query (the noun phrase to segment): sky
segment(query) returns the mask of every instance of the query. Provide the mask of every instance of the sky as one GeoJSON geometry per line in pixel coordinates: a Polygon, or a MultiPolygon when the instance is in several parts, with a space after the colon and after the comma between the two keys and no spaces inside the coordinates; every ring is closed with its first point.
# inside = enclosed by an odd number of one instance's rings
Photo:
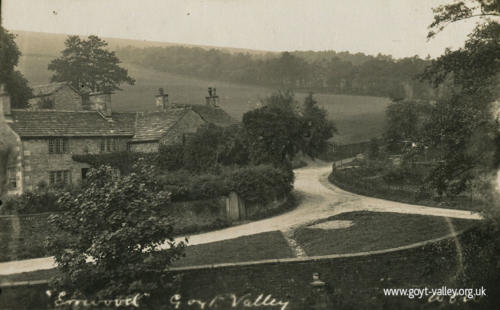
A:
{"type": "Polygon", "coordinates": [[[466,21],[451,25],[434,39],[427,41],[426,35],[433,16],[432,8],[452,0],[2,0],[2,21],[4,28],[16,30],[87,35],[94,34],[100,36],[203,45],[274,51],[312,50],[328,50],[358,52],[374,55],[379,53],[392,55],[397,58],[417,55],[437,57],[448,47],[453,49],[461,46],[474,25],[474,21],[466,21]]]}

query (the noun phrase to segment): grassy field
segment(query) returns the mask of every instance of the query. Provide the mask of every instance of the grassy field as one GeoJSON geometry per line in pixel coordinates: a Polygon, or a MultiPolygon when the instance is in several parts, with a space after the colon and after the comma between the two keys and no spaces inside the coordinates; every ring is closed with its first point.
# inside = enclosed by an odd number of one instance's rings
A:
{"type": "MultiPolygon", "coordinates": [[[[216,242],[186,247],[185,256],[173,264],[173,267],[191,266],[224,263],[253,261],[267,259],[290,258],[295,256],[288,245],[281,232],[277,231],[273,231],[216,242]]],[[[0,276],[0,283],[4,282],[27,281],[45,280],[51,277],[57,273],[56,269],[51,269],[32,272],[23,273],[6,276],[0,276]]]]}
{"type": "Polygon", "coordinates": [[[396,179],[389,182],[385,177],[395,169],[388,167],[381,166],[374,161],[371,161],[371,166],[361,165],[360,167],[348,169],[336,169],[330,174],[328,178],[331,183],[347,191],[362,195],[400,202],[436,207],[474,211],[475,212],[482,212],[490,210],[494,207],[488,197],[484,197],[480,191],[469,190],[453,197],[445,196],[440,197],[432,190],[427,189],[422,186],[426,184],[424,180],[425,172],[422,167],[412,170],[419,173],[422,180],[403,173],[404,179],[396,179]]]}
{"type": "MultiPolygon", "coordinates": [[[[371,212],[350,212],[324,219],[296,230],[293,237],[309,256],[352,253],[388,249],[446,236],[454,231],[461,231],[473,227],[477,222],[472,220],[448,219],[441,217],[371,212]],[[353,225],[347,228],[333,229],[325,229],[311,228],[312,225],[328,222],[333,220],[352,221],[353,225]]],[[[223,263],[243,262],[267,259],[291,258],[296,256],[280,231],[274,231],[215,242],[186,247],[186,256],[174,263],[174,267],[205,265],[223,263]]],[[[0,281],[20,281],[45,279],[56,271],[52,270],[1,277],[0,281]]]]}
{"type": "Polygon", "coordinates": [[[353,253],[394,248],[445,236],[455,231],[460,231],[471,227],[478,222],[472,220],[448,219],[442,217],[388,213],[366,212],[350,212],[331,217],[313,224],[335,220],[352,221],[352,227],[337,229],[320,229],[308,227],[300,228],[294,233],[294,237],[300,246],[311,256],[320,255],[353,253]]]}
{"type": "Polygon", "coordinates": [[[190,246],[186,248],[186,256],[174,264],[175,267],[182,266],[189,266],[223,263],[241,262],[268,259],[274,259],[295,257],[293,253],[281,232],[274,231],[247,236],[216,242],[198,245],[190,246]]]}
{"type": "MultiPolygon", "coordinates": [[[[113,108],[120,111],[142,111],[155,110],[154,97],[160,87],[169,93],[171,101],[181,103],[193,103],[202,104],[207,93],[207,87],[215,86],[220,97],[220,106],[236,119],[240,119],[245,112],[258,106],[259,100],[271,94],[276,89],[223,82],[215,82],[187,77],[146,69],[139,66],[128,64],[122,64],[129,70],[129,74],[136,79],[136,84],[132,86],[124,85],[122,91],[117,92],[113,97],[113,108]]],[[[368,140],[372,137],[380,136],[383,131],[385,113],[385,109],[389,103],[388,98],[327,94],[316,94],[315,96],[318,101],[328,112],[330,118],[336,122],[340,133],[333,139],[340,143],[351,143],[368,140]]],[[[20,57],[19,69],[33,85],[48,83],[51,75],[47,68],[48,64],[55,56],[33,55],[20,57]]],[[[307,94],[297,92],[296,97],[300,102],[307,94]]]]}

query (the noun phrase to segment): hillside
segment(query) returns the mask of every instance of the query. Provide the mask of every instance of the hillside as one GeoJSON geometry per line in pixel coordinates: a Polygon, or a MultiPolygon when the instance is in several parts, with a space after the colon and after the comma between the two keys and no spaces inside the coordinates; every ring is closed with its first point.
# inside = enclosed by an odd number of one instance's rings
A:
{"type": "MultiPolygon", "coordinates": [[[[166,72],[160,72],[139,65],[124,63],[123,66],[129,70],[129,74],[136,79],[136,84],[132,86],[124,86],[122,91],[117,92],[113,97],[113,109],[120,111],[145,111],[154,109],[154,96],[160,87],[164,88],[170,95],[172,101],[180,103],[203,103],[209,86],[216,86],[220,99],[220,105],[233,117],[240,119],[245,112],[256,107],[260,100],[276,90],[271,88],[233,83],[194,78],[166,72]]],[[[378,136],[383,132],[385,108],[390,103],[389,99],[378,97],[325,94],[316,94],[315,96],[319,102],[328,112],[331,119],[335,121],[339,130],[339,135],[333,139],[340,143],[351,143],[365,141],[373,137],[378,136]]],[[[32,38],[33,32],[17,38],[20,48],[23,53],[18,67],[32,85],[49,83],[51,73],[47,69],[47,65],[59,52],[63,47],[64,35],[43,35],[38,39],[32,38]]],[[[122,40],[114,41],[110,39],[110,46],[117,46],[126,42],[132,41],[138,44],[154,44],[146,41],[122,40]]],[[[298,92],[296,96],[298,100],[302,101],[306,94],[298,92]]]]}
{"type": "MultiPolygon", "coordinates": [[[[16,42],[23,55],[46,55],[53,56],[58,55],[60,51],[64,48],[64,42],[68,34],[62,34],[11,30],[16,36],[16,42]]],[[[206,49],[216,48],[231,53],[246,53],[258,55],[263,54],[272,53],[272,52],[239,48],[221,47],[198,45],[183,44],[168,42],[164,42],[140,40],[102,37],[108,43],[111,50],[115,50],[124,47],[129,46],[137,48],[156,47],[177,46],[198,47],[206,49]]]]}

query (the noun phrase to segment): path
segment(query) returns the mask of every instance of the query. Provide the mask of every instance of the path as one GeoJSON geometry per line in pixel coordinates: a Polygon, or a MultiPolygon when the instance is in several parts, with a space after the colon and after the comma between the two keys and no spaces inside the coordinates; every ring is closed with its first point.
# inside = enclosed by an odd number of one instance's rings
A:
{"type": "Polygon", "coordinates": [[[294,186],[296,191],[301,197],[300,204],[294,210],[278,216],[262,220],[211,232],[189,236],[189,244],[193,245],[219,241],[259,233],[279,230],[285,232],[304,225],[345,212],[358,211],[393,212],[398,213],[428,215],[477,220],[482,219],[480,214],[469,211],[420,206],[363,196],[347,192],[329,183],[327,179],[328,175],[331,171],[331,164],[317,161],[311,163],[306,167],[295,170],[296,178],[294,186]]]}
{"type": "MultiPolygon", "coordinates": [[[[307,167],[296,169],[295,191],[301,196],[300,204],[292,211],[270,218],[211,232],[189,236],[189,244],[194,245],[225,240],[259,233],[279,230],[287,235],[291,230],[304,225],[345,212],[358,211],[394,212],[398,213],[427,215],[478,220],[482,219],[481,215],[469,211],[429,207],[389,201],[357,195],[340,189],[327,181],[327,177],[331,169],[331,164],[319,161],[310,163],[307,167]]],[[[53,257],[47,257],[18,261],[0,263],[0,275],[5,275],[54,268],[53,257]]]]}

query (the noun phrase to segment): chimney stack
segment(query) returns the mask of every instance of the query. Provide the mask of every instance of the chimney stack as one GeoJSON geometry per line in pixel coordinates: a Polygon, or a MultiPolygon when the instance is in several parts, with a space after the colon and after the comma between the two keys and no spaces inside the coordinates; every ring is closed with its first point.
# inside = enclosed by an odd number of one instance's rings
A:
{"type": "Polygon", "coordinates": [[[11,110],[11,100],[10,96],[5,89],[5,88],[4,84],[1,84],[0,87],[0,115],[6,119],[8,121],[10,120],[12,115],[11,110]]]}
{"type": "Polygon", "coordinates": [[[208,87],[208,90],[209,96],[206,97],[206,105],[213,107],[218,107],[219,96],[217,96],[215,87],[208,87]]]}
{"type": "Polygon", "coordinates": [[[164,112],[168,109],[169,103],[168,94],[165,94],[163,88],[159,88],[158,93],[159,94],[155,96],[156,100],[156,106],[158,111],[164,112]]]}
{"type": "Polygon", "coordinates": [[[110,92],[94,92],[96,93],[91,93],[89,94],[89,98],[91,110],[94,110],[99,112],[103,114],[103,115],[107,117],[111,117],[112,113],[111,104],[111,97],[112,93],[110,92]]]}

